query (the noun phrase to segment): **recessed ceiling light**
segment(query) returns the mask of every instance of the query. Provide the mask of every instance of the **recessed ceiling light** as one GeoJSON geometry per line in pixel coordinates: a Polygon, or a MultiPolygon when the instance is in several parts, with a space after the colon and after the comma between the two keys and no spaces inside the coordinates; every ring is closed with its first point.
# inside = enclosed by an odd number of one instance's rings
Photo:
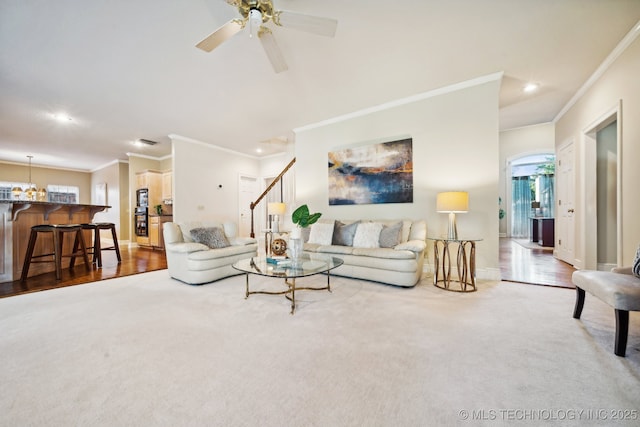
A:
{"type": "Polygon", "coordinates": [[[536,91],[539,87],[540,85],[537,83],[529,83],[525,85],[523,89],[524,92],[529,93],[536,91]]]}
{"type": "Polygon", "coordinates": [[[61,123],[68,123],[72,121],[72,118],[68,115],[64,113],[57,113],[52,115],[52,117],[57,121],[61,123]]]}
{"type": "Polygon", "coordinates": [[[257,148],[256,151],[258,153],[262,153],[263,150],[261,148],[257,148]]]}
{"type": "Polygon", "coordinates": [[[144,139],[140,138],[142,139],[138,139],[133,142],[135,146],[152,146],[157,144],[157,142],[152,140],[144,139]]]}

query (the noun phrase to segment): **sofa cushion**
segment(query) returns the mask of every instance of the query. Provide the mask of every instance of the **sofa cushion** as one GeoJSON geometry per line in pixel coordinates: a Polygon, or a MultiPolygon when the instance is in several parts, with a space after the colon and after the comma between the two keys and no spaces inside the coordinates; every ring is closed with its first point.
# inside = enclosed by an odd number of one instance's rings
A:
{"type": "Polygon", "coordinates": [[[165,248],[167,252],[182,253],[188,253],[202,251],[207,251],[211,249],[204,244],[192,242],[178,242],[176,243],[166,243],[165,248]]]}
{"type": "Polygon", "coordinates": [[[416,255],[412,252],[407,250],[398,250],[387,248],[354,248],[352,254],[353,255],[370,257],[384,259],[414,259],[416,255]]]}
{"type": "MultiPolygon", "coordinates": [[[[352,254],[354,250],[354,248],[350,246],[332,245],[327,245],[323,246],[319,245],[312,251],[320,253],[327,253],[339,255],[352,254]]],[[[305,251],[307,248],[305,245],[305,251]]]]}
{"type": "Polygon", "coordinates": [[[350,224],[346,224],[340,221],[336,221],[334,227],[332,245],[349,246],[353,246],[353,241],[357,227],[360,222],[361,221],[357,221],[350,224]]]}
{"type": "Polygon", "coordinates": [[[192,242],[194,241],[191,235],[191,229],[197,228],[224,227],[221,223],[213,221],[194,221],[192,222],[188,222],[178,223],[183,235],[184,242],[192,242]]]}
{"type": "Polygon", "coordinates": [[[392,248],[400,243],[403,222],[398,222],[392,225],[384,225],[380,233],[379,240],[379,247],[384,248],[392,248]]]}
{"type": "Polygon", "coordinates": [[[426,246],[426,242],[422,240],[410,240],[410,241],[397,245],[394,249],[399,251],[404,250],[406,250],[414,252],[420,252],[425,250],[426,246]]]}
{"type": "Polygon", "coordinates": [[[205,251],[195,252],[188,255],[187,260],[187,269],[190,271],[204,271],[229,266],[240,259],[247,258],[254,255],[256,251],[256,247],[252,245],[246,246],[231,246],[219,249],[210,249],[205,251]]]}
{"type": "Polygon", "coordinates": [[[204,244],[213,249],[224,248],[230,246],[230,244],[226,237],[222,228],[218,227],[210,227],[206,228],[194,228],[189,231],[194,242],[204,244]]]}
{"type": "Polygon", "coordinates": [[[353,242],[353,247],[368,248],[375,248],[379,247],[379,239],[381,231],[383,226],[381,223],[373,222],[360,222],[357,227],[353,242]]]}
{"type": "Polygon", "coordinates": [[[418,240],[425,241],[427,236],[426,237],[427,232],[426,221],[420,220],[412,223],[411,229],[409,234],[408,241],[414,240],[418,240]]]}
{"type": "Polygon", "coordinates": [[[334,222],[332,221],[327,223],[321,222],[317,222],[311,225],[311,228],[309,236],[308,243],[313,243],[323,245],[330,245],[332,242],[334,227],[334,222]]]}

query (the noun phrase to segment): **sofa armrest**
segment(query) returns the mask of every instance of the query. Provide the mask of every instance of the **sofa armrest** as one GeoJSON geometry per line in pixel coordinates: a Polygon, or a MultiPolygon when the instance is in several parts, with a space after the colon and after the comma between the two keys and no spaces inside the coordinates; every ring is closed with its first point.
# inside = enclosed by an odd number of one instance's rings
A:
{"type": "Polygon", "coordinates": [[[426,248],[426,242],[422,240],[409,240],[408,242],[402,243],[399,244],[394,247],[395,250],[410,250],[410,251],[418,253],[424,251],[426,248]]]}
{"type": "Polygon", "coordinates": [[[230,244],[233,246],[243,246],[257,243],[257,241],[255,238],[247,237],[234,237],[229,239],[230,244]]]}
{"type": "Polygon", "coordinates": [[[209,250],[210,248],[204,244],[192,242],[180,242],[178,243],[168,243],[165,245],[165,249],[167,252],[180,253],[189,253],[209,250]]]}
{"type": "Polygon", "coordinates": [[[615,267],[611,269],[611,272],[616,273],[622,274],[633,275],[633,272],[632,267],[615,267]]]}

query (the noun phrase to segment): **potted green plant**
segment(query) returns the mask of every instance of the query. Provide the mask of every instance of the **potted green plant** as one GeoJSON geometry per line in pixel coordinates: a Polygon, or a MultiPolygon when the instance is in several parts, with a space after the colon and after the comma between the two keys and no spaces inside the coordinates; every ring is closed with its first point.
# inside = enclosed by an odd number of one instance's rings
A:
{"type": "Polygon", "coordinates": [[[290,235],[289,243],[290,253],[290,258],[297,259],[302,255],[303,249],[303,243],[301,237],[301,230],[317,222],[322,214],[320,213],[316,213],[310,214],[309,207],[305,204],[298,207],[292,214],[292,223],[295,225],[290,235]]]}
{"type": "Polygon", "coordinates": [[[155,210],[158,215],[162,215],[162,205],[160,204],[154,206],[155,210]]]}

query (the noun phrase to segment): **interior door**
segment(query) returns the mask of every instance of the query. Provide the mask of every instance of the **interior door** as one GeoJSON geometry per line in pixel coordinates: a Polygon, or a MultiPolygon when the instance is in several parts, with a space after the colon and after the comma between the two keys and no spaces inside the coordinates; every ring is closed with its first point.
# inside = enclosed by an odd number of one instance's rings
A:
{"type": "Polygon", "coordinates": [[[557,156],[557,180],[558,190],[556,217],[556,235],[557,237],[555,254],[557,258],[572,265],[575,263],[575,225],[574,216],[575,210],[574,206],[575,184],[574,157],[574,147],[573,140],[559,148],[557,156]]]}
{"type": "MultiPolygon", "coordinates": [[[[240,174],[239,181],[239,217],[238,221],[239,227],[239,236],[250,237],[251,229],[251,213],[250,204],[256,200],[259,195],[257,178],[240,174]]],[[[256,222],[253,226],[257,226],[256,222]]]]}

